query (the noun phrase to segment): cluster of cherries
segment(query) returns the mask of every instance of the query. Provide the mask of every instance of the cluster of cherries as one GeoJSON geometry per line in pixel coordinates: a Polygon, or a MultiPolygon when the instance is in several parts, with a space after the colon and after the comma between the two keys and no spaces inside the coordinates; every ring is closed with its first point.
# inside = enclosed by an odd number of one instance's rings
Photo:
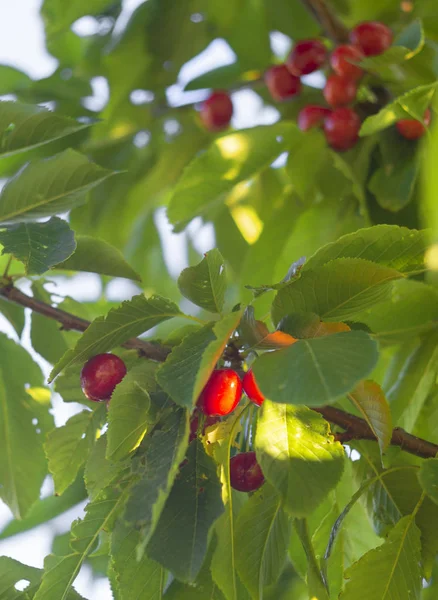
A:
{"type": "MultiPolygon", "coordinates": [[[[265,399],[256,382],[252,370],[246,372],[242,381],[236,371],[228,368],[214,370],[198,399],[196,408],[191,419],[190,441],[196,438],[201,427],[204,432],[205,428],[218,422],[220,418],[233,412],[240,401],[243,391],[253,403],[260,406],[265,399]]],[[[86,397],[92,401],[109,401],[116,386],[122,381],[127,371],[124,361],[116,355],[109,353],[96,355],[88,360],[81,372],[81,386],[86,397]]],[[[256,458],[255,452],[241,452],[230,459],[230,481],[233,488],[239,491],[248,492],[258,489],[264,483],[264,477],[256,458]]]]}
{"type": "MultiPolygon", "coordinates": [[[[328,77],[323,92],[323,96],[328,106],[312,105],[305,106],[298,115],[298,126],[305,131],[315,127],[322,127],[328,144],[337,151],[345,151],[353,147],[358,141],[361,119],[357,113],[351,106],[356,99],[359,83],[365,72],[358,64],[367,56],[375,56],[381,54],[391,46],[393,37],[391,30],[381,22],[362,22],[350,31],[350,44],[338,45],[330,55],[324,43],[317,39],[304,40],[296,43],[284,64],[271,66],[265,73],[264,78],[267,87],[273,99],[279,103],[298,96],[301,90],[301,77],[313,73],[329,62],[332,72],[328,77]]],[[[233,113],[233,105],[228,93],[224,91],[214,91],[202,105],[200,115],[202,123],[209,131],[220,131],[228,127],[233,113]]],[[[419,138],[424,134],[430,122],[430,109],[425,112],[423,123],[413,119],[402,119],[395,124],[401,136],[411,140],[419,138]]]]}

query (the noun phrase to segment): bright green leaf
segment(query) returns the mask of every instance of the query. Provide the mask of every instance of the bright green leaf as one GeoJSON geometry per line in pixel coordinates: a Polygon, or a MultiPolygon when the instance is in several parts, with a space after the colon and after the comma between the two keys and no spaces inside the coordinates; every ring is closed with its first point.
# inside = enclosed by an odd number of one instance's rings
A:
{"type": "Polygon", "coordinates": [[[420,470],[418,473],[418,478],[421,485],[423,489],[432,500],[438,505],[438,458],[430,458],[432,459],[424,460],[421,464],[420,470]]]}
{"type": "Polygon", "coordinates": [[[43,274],[55,265],[69,257],[74,251],[76,247],[73,231],[69,227],[67,222],[57,217],[52,217],[49,221],[42,223],[22,223],[8,228],[0,232],[0,242],[3,246],[2,254],[11,254],[24,264],[26,275],[43,274]]]}
{"type": "Polygon", "coordinates": [[[368,376],[377,363],[378,355],[377,343],[364,331],[348,331],[326,336],[299,340],[287,348],[264,354],[255,361],[253,368],[257,383],[265,396],[277,403],[310,405],[315,406],[331,403],[352,390],[360,381],[368,376]]]}
{"type": "Polygon", "coordinates": [[[205,254],[204,258],[198,265],[184,269],[178,279],[178,287],[183,295],[197,305],[213,313],[221,313],[225,297],[226,283],[225,267],[223,259],[220,253],[217,249],[213,249],[205,254]]]}
{"type": "Polygon", "coordinates": [[[303,517],[310,514],[323,500],[329,491],[334,488],[342,475],[345,457],[343,448],[340,443],[333,441],[328,424],[320,415],[303,406],[299,407],[274,403],[267,400],[263,403],[262,412],[258,424],[255,443],[258,461],[267,480],[280,492],[286,509],[294,516],[303,517]]]}

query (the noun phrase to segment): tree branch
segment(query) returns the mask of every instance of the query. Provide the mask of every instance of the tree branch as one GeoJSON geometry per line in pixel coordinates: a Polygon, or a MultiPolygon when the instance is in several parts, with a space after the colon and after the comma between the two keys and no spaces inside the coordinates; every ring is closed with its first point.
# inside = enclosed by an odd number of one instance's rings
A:
{"type": "MultiPolygon", "coordinates": [[[[11,302],[19,305],[60,323],[64,329],[84,332],[89,326],[90,322],[46,303],[29,296],[11,285],[0,286],[0,296],[11,302]]],[[[320,414],[329,422],[342,428],[345,432],[335,434],[335,439],[342,443],[346,443],[353,440],[369,440],[376,441],[375,435],[365,420],[332,406],[324,406],[312,409],[320,414]]],[[[391,440],[391,445],[399,446],[402,450],[423,458],[432,458],[438,454],[438,445],[410,434],[400,428],[394,428],[391,440]]],[[[137,350],[139,354],[149,359],[159,362],[164,362],[172,349],[168,347],[136,338],[132,338],[121,345],[126,348],[137,350]]]]}
{"type": "MultiPolygon", "coordinates": [[[[0,295],[9,301],[30,309],[35,312],[60,323],[65,330],[73,330],[83,332],[88,328],[90,322],[60,309],[52,306],[27,295],[11,285],[0,287],[0,295]]],[[[142,356],[162,363],[170,352],[170,348],[135,338],[127,341],[121,345],[126,348],[137,350],[142,356]]]]}
{"type": "Polygon", "coordinates": [[[327,4],[326,0],[302,0],[302,2],[320,24],[325,34],[336,43],[343,43],[348,41],[349,37],[349,32],[347,28],[332,11],[327,4]]]}
{"type": "MultiPolygon", "coordinates": [[[[376,437],[371,429],[365,420],[332,406],[324,406],[313,409],[324,417],[329,422],[345,429],[344,433],[335,434],[335,439],[343,443],[355,440],[369,440],[376,441],[376,437]]],[[[398,446],[403,450],[414,455],[424,458],[434,458],[438,453],[438,445],[410,434],[401,428],[395,428],[392,434],[391,445],[398,446]]]]}

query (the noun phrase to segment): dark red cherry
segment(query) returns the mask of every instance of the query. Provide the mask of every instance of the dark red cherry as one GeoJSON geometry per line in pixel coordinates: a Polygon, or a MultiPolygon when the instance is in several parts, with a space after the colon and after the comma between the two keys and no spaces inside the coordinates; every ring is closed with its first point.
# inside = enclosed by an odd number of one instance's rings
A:
{"type": "Polygon", "coordinates": [[[380,22],[374,21],[367,21],[359,24],[350,31],[350,40],[352,44],[356,46],[367,56],[372,56],[381,54],[391,46],[393,38],[392,32],[387,26],[380,22]]]}
{"type": "Polygon", "coordinates": [[[293,75],[298,76],[309,74],[317,70],[326,62],[328,54],[327,50],[324,44],[317,39],[308,39],[296,43],[286,61],[286,65],[288,69],[293,75]]]}
{"type": "Polygon", "coordinates": [[[232,487],[238,491],[247,492],[251,492],[257,490],[264,482],[264,476],[260,467],[257,461],[255,452],[244,452],[236,455],[230,459],[230,482],[232,487]]]}
{"type": "Polygon", "coordinates": [[[339,45],[332,53],[330,57],[330,63],[335,73],[354,81],[358,81],[363,76],[364,72],[360,67],[352,63],[357,63],[364,59],[364,55],[359,48],[351,45],[339,45]]]}
{"type": "Polygon", "coordinates": [[[81,371],[81,384],[83,392],[88,399],[94,401],[100,401],[109,400],[117,384],[119,384],[126,374],[126,366],[122,359],[115,355],[110,353],[99,354],[89,359],[81,371]]]}
{"type": "Polygon", "coordinates": [[[299,94],[301,90],[301,79],[291,74],[286,65],[282,64],[283,65],[275,65],[271,67],[265,72],[264,79],[267,87],[272,97],[275,101],[280,102],[287,100],[299,94]]]}
{"type": "Polygon", "coordinates": [[[323,91],[324,98],[330,106],[335,107],[344,106],[353,102],[357,93],[357,85],[355,81],[339,75],[334,74],[329,76],[323,91]]]}
{"type": "Polygon", "coordinates": [[[229,126],[233,112],[233,105],[228,93],[221,91],[214,91],[203,103],[200,110],[200,117],[203,124],[207,130],[214,132],[224,130],[229,126]]]}
{"type": "Polygon", "coordinates": [[[324,125],[324,130],[325,136],[329,145],[336,150],[343,151],[350,149],[356,144],[359,138],[359,132],[361,125],[360,119],[356,112],[350,108],[344,107],[335,109],[325,120],[324,125]]]}

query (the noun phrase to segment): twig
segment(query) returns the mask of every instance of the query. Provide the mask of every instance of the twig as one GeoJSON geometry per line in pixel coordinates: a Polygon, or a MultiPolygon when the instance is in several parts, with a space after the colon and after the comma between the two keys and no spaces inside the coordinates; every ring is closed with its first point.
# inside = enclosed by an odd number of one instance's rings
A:
{"type": "MultiPolygon", "coordinates": [[[[355,440],[369,440],[376,441],[376,437],[371,429],[364,419],[358,417],[332,406],[325,406],[312,409],[324,417],[329,422],[346,430],[342,433],[335,434],[335,439],[343,443],[355,440]]],[[[401,428],[394,428],[390,444],[398,447],[407,452],[423,458],[434,458],[438,453],[438,445],[410,434],[401,428]]]]}
{"type": "MultiPolygon", "coordinates": [[[[87,320],[83,319],[60,309],[52,306],[25,294],[12,285],[0,287],[0,295],[11,302],[18,304],[35,312],[58,322],[62,325],[63,329],[84,332],[91,323],[87,320]]],[[[166,358],[170,351],[170,348],[135,338],[129,340],[122,344],[123,347],[136,350],[143,356],[156,361],[163,362],[166,358]]]]}
{"type": "MultiPolygon", "coordinates": [[[[89,326],[90,322],[65,311],[29,296],[11,285],[2,285],[0,289],[0,295],[9,301],[19,305],[60,323],[64,329],[84,332],[89,326]]],[[[324,417],[327,421],[340,427],[346,431],[335,434],[335,438],[343,444],[353,440],[371,440],[376,441],[376,437],[365,420],[332,406],[325,406],[312,409],[324,417]]],[[[400,428],[394,428],[391,440],[391,445],[399,446],[402,450],[420,457],[427,458],[435,457],[438,453],[438,445],[410,434],[400,428]]],[[[169,347],[135,338],[122,343],[123,347],[136,350],[144,357],[159,362],[164,362],[171,351],[169,347]]]]}
{"type": "Polygon", "coordinates": [[[338,43],[343,43],[349,40],[349,32],[347,28],[332,11],[327,4],[326,0],[302,0],[302,2],[320,24],[325,34],[335,42],[338,43]]]}

